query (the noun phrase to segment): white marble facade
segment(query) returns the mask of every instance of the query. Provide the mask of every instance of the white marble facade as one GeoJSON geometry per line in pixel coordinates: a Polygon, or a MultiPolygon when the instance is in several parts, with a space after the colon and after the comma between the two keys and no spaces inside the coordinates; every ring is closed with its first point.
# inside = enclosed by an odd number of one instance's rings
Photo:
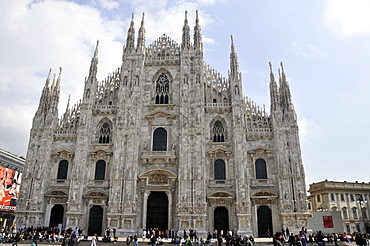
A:
{"type": "Polygon", "coordinates": [[[266,234],[266,228],[275,231],[288,227],[292,231],[307,225],[308,219],[304,168],[302,163],[296,114],[293,106],[289,86],[282,63],[276,81],[270,63],[270,113],[242,93],[242,80],[233,39],[231,39],[230,66],[228,76],[224,77],[203,61],[203,45],[198,15],[192,39],[186,13],[180,45],[164,34],[147,47],[145,43],[144,15],[136,40],[133,19],[127,33],[127,39],[123,50],[122,65],[103,81],[97,81],[96,77],[98,66],[98,43],[92,59],[89,74],[84,83],[84,93],[81,100],[73,106],[68,106],[61,118],[57,114],[61,79],[60,73],[53,81],[48,77],[32,124],[16,224],[53,226],[60,223],[65,227],[83,227],[85,231],[103,233],[106,228],[117,228],[117,235],[125,235],[153,227],[177,231],[193,228],[201,235],[214,230],[232,230],[236,233],[260,236],[266,234]]]}

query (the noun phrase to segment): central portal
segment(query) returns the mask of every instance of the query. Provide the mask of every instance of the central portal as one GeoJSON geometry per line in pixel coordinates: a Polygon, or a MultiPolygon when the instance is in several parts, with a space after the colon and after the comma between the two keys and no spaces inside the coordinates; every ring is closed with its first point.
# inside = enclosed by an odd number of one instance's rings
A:
{"type": "Polygon", "coordinates": [[[152,191],[149,196],[148,198],[147,205],[147,214],[146,229],[151,229],[158,228],[158,230],[163,231],[167,230],[168,228],[168,198],[165,192],[158,192],[152,191]]]}
{"type": "Polygon", "coordinates": [[[229,225],[228,220],[229,222],[228,213],[228,209],[225,207],[217,207],[214,211],[214,229],[218,231],[219,234],[222,230],[223,231],[223,235],[226,235],[228,231],[229,227],[229,225]]]}

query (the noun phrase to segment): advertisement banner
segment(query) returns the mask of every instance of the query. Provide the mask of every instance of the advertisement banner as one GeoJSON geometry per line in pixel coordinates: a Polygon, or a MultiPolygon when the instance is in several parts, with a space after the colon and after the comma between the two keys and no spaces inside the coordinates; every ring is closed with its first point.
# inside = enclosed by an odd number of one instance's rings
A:
{"type": "Polygon", "coordinates": [[[325,228],[333,228],[333,223],[332,216],[323,216],[324,229],[325,228]]]}
{"type": "Polygon", "coordinates": [[[2,211],[15,212],[20,188],[21,180],[21,173],[17,171],[0,166],[0,211],[2,211]]]}

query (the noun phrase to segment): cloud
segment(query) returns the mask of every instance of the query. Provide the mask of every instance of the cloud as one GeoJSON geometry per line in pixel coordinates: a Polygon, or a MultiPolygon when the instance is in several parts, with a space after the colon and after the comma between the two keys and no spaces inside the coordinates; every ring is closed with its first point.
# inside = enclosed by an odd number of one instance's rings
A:
{"type": "Polygon", "coordinates": [[[324,15],[325,21],[328,26],[335,31],[339,33],[339,35],[345,38],[349,38],[355,36],[366,36],[370,35],[370,16],[369,12],[370,8],[370,1],[366,0],[328,0],[326,8],[324,15]]]}
{"type": "Polygon", "coordinates": [[[51,0],[47,1],[31,1],[21,0],[17,2],[9,1],[2,5],[0,12],[1,31],[0,62],[0,83],[2,87],[0,91],[0,98],[1,112],[6,112],[6,115],[0,118],[0,147],[17,154],[23,155],[25,151],[25,144],[14,144],[13,140],[23,141],[28,138],[29,131],[33,115],[36,111],[41,91],[46,79],[49,68],[53,68],[53,73],[58,73],[58,66],[63,67],[59,111],[64,112],[68,95],[71,94],[71,101],[72,105],[82,97],[84,78],[88,75],[89,65],[96,44],[96,40],[100,38],[98,79],[102,80],[110,72],[120,66],[122,53],[122,43],[116,40],[123,40],[125,33],[123,29],[124,22],[117,20],[109,20],[103,17],[100,10],[89,6],[76,4],[72,2],[51,0]],[[14,134],[13,138],[7,137],[12,131],[14,134]]]}
{"type": "Polygon", "coordinates": [[[298,122],[298,123],[300,139],[302,143],[306,142],[310,139],[316,139],[320,137],[323,133],[322,129],[321,128],[317,123],[312,120],[308,119],[303,119],[298,122]]]}
{"type": "Polygon", "coordinates": [[[98,0],[98,1],[102,7],[102,8],[110,10],[117,9],[118,9],[119,5],[119,3],[111,0],[98,0]]]}
{"type": "Polygon", "coordinates": [[[291,45],[291,51],[296,54],[302,56],[307,59],[315,58],[319,57],[324,58],[326,57],[326,53],[319,48],[318,48],[313,45],[309,44],[301,46],[296,43],[297,42],[292,42],[291,45]]]}

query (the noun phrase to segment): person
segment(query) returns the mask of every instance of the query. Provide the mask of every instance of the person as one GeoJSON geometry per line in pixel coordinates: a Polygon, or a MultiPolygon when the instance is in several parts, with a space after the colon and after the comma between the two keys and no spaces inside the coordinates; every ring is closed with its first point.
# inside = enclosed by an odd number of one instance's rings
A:
{"type": "Polygon", "coordinates": [[[209,231],[207,237],[208,246],[212,246],[212,239],[213,237],[211,233],[209,231]]]}
{"type": "Polygon", "coordinates": [[[335,246],[338,246],[338,240],[337,242],[338,238],[338,235],[335,233],[333,233],[333,239],[335,246]]]}
{"type": "Polygon", "coordinates": [[[319,231],[317,235],[317,242],[319,246],[325,245],[324,239],[325,237],[322,232],[323,231],[319,231]]]}
{"type": "Polygon", "coordinates": [[[37,232],[35,232],[32,238],[32,240],[35,245],[36,246],[37,246],[37,242],[39,239],[39,233],[37,232]]]}
{"type": "Polygon", "coordinates": [[[185,246],[191,246],[192,244],[191,238],[187,236],[185,239],[185,246]]]}
{"type": "Polygon", "coordinates": [[[268,238],[270,238],[271,234],[270,228],[269,230],[268,228],[266,233],[268,238]]]}
{"type": "Polygon", "coordinates": [[[150,242],[152,246],[156,246],[156,239],[155,234],[152,234],[150,240],[150,242]]]}
{"type": "Polygon", "coordinates": [[[288,238],[288,242],[290,246],[294,246],[295,244],[295,235],[294,237],[293,233],[291,233],[288,238]]]}
{"type": "Polygon", "coordinates": [[[220,233],[217,237],[217,240],[218,246],[222,246],[222,244],[223,240],[221,235],[220,233]]]}
{"type": "Polygon", "coordinates": [[[77,246],[78,245],[78,241],[77,236],[76,234],[73,234],[72,239],[70,241],[70,246],[77,246]]]}
{"type": "Polygon", "coordinates": [[[132,235],[128,235],[126,239],[126,242],[127,246],[130,246],[132,241],[132,235]]]}
{"type": "Polygon", "coordinates": [[[20,238],[20,232],[17,232],[15,235],[14,239],[14,243],[11,245],[14,246],[14,245],[18,246],[18,245],[20,238]]]}
{"type": "Polygon", "coordinates": [[[247,235],[245,238],[245,246],[253,246],[253,244],[249,237],[247,235]]]}
{"type": "Polygon", "coordinates": [[[97,234],[94,234],[91,241],[91,246],[97,246],[97,236],[96,238],[97,234]]]}
{"type": "Polygon", "coordinates": [[[135,233],[134,237],[133,238],[134,246],[138,246],[138,233],[135,233]]]}
{"type": "Polygon", "coordinates": [[[278,231],[279,232],[276,232],[274,237],[273,240],[273,245],[276,246],[283,246],[283,242],[282,241],[283,239],[282,232],[278,231]]]}
{"type": "Polygon", "coordinates": [[[301,239],[300,235],[296,235],[295,238],[295,246],[303,246],[302,241],[302,237],[301,239]]]}

